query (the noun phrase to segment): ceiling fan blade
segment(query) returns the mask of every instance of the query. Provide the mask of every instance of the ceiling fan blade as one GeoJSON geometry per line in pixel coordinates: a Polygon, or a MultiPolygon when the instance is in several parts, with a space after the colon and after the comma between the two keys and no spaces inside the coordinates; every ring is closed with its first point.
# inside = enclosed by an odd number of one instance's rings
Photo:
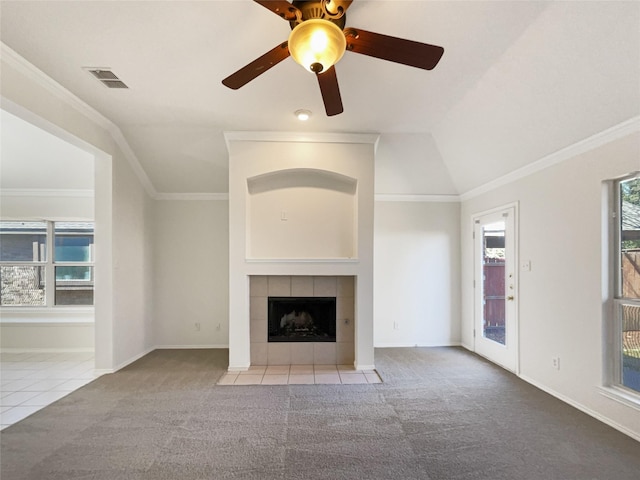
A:
{"type": "Polygon", "coordinates": [[[301,13],[298,8],[294,6],[286,0],[255,0],[253,1],[261,5],[279,16],[284,19],[289,21],[297,19],[298,14],[301,19],[301,13]]]}
{"type": "Polygon", "coordinates": [[[347,43],[347,50],[393,62],[428,70],[434,69],[445,51],[442,47],[399,38],[348,27],[344,31],[347,43]]]}
{"type": "Polygon", "coordinates": [[[319,84],[327,116],[333,116],[343,112],[343,107],[338,83],[335,68],[333,65],[331,68],[324,72],[316,75],[318,79],[319,84]]]}
{"type": "Polygon", "coordinates": [[[284,42],[276,47],[223,80],[222,83],[226,86],[232,89],[237,89],[243,86],[265,72],[272,67],[288,57],[290,55],[287,42],[284,42]]]}

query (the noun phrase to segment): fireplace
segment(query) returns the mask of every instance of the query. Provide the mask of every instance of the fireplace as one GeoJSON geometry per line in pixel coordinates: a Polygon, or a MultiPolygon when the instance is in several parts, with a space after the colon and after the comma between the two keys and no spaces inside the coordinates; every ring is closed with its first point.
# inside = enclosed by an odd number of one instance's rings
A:
{"type": "Polygon", "coordinates": [[[336,342],[336,297],[268,297],[268,342],[336,342]]]}
{"type": "Polygon", "coordinates": [[[373,251],[375,156],[379,134],[359,134],[298,132],[244,132],[225,132],[229,156],[229,371],[244,371],[255,365],[298,365],[355,364],[358,369],[374,369],[373,326],[373,251]],[[302,341],[280,342],[268,341],[268,299],[272,297],[336,297],[335,341],[302,341]]]}

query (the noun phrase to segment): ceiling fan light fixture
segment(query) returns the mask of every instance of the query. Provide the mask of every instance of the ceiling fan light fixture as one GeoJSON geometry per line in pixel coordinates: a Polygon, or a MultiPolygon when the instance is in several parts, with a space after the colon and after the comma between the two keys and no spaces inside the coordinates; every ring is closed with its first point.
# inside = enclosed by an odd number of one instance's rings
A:
{"type": "Polygon", "coordinates": [[[288,47],[291,55],[295,61],[311,72],[318,74],[327,70],[341,59],[346,49],[346,39],[342,30],[333,22],[322,19],[310,19],[299,24],[292,30],[288,40],[288,47]]]}

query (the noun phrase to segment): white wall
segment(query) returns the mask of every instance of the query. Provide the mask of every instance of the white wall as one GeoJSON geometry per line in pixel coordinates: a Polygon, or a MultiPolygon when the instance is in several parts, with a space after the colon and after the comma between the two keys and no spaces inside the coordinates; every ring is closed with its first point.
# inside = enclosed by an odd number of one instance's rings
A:
{"type": "Polygon", "coordinates": [[[571,158],[561,163],[463,202],[461,214],[462,242],[462,338],[465,345],[473,349],[473,258],[471,234],[471,218],[473,214],[513,202],[519,202],[520,260],[531,260],[531,271],[520,271],[519,291],[520,375],[530,382],[640,439],[640,410],[627,406],[602,395],[598,387],[602,385],[603,373],[603,284],[607,279],[607,270],[603,271],[603,251],[607,251],[603,234],[602,201],[603,181],[640,169],[640,134],[634,133],[571,158]],[[560,370],[553,369],[552,360],[554,356],[560,357],[560,370]]]}
{"type": "Polygon", "coordinates": [[[27,323],[2,323],[0,334],[0,347],[5,351],[93,351],[95,342],[94,322],[74,323],[49,322],[39,323],[31,321],[27,323]]]}
{"type": "Polygon", "coordinates": [[[25,220],[33,219],[60,220],[81,220],[94,221],[94,202],[93,195],[87,196],[70,196],[61,191],[57,193],[52,191],[35,194],[11,192],[3,189],[0,193],[0,215],[2,219],[25,220]]]}
{"type": "Polygon", "coordinates": [[[376,153],[376,192],[374,238],[374,338],[376,347],[452,345],[460,344],[460,264],[459,260],[460,234],[459,218],[460,210],[457,192],[433,138],[428,134],[394,134],[386,133],[381,135],[376,153]]]}
{"type": "Polygon", "coordinates": [[[460,283],[460,269],[459,256],[460,242],[459,203],[375,201],[374,254],[374,341],[376,347],[405,346],[436,346],[460,344],[460,283]]]}
{"type": "Polygon", "coordinates": [[[96,285],[95,303],[96,325],[95,343],[96,368],[107,371],[122,367],[151,348],[149,325],[151,314],[150,290],[151,272],[146,263],[151,242],[149,225],[143,219],[148,219],[149,201],[142,184],[125,155],[112,136],[117,130],[111,123],[37,69],[3,46],[2,50],[1,81],[2,108],[90,152],[95,155],[96,285]]]}
{"type": "Polygon", "coordinates": [[[196,201],[164,200],[155,202],[154,211],[154,238],[155,246],[153,259],[154,267],[154,320],[155,344],[159,347],[226,347],[228,343],[228,303],[229,299],[228,246],[228,201],[196,201]]]}
{"type": "Polygon", "coordinates": [[[119,368],[153,348],[153,305],[154,299],[152,287],[153,271],[152,257],[154,248],[153,227],[153,200],[149,198],[134,174],[128,162],[124,161],[120,162],[114,161],[113,166],[113,256],[114,260],[112,269],[114,289],[112,300],[113,310],[113,328],[114,365],[119,368]]]}

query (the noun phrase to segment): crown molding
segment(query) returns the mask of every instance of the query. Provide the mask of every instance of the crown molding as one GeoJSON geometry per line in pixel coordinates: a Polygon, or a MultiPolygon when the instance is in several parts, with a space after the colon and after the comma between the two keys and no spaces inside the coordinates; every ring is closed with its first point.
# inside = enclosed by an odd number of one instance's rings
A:
{"type": "Polygon", "coordinates": [[[120,149],[132,168],[136,176],[149,196],[155,198],[157,192],[145,171],[117,125],[56,81],[5,44],[0,41],[0,56],[2,60],[26,77],[41,86],[50,93],[99,126],[106,130],[120,149]]]}
{"type": "Polygon", "coordinates": [[[433,194],[375,194],[375,201],[380,202],[408,202],[431,203],[460,203],[460,196],[456,194],[445,194],[441,195],[433,194]]]}
{"type": "Polygon", "coordinates": [[[380,134],[356,133],[291,132],[246,131],[226,131],[224,135],[228,148],[230,142],[236,141],[259,142],[284,142],[307,143],[326,143],[361,144],[371,144],[376,145],[380,134]]]}
{"type": "Polygon", "coordinates": [[[550,154],[534,162],[480,186],[472,189],[460,195],[461,201],[465,201],[496,189],[573,158],[583,153],[587,152],[611,142],[634,133],[640,132],[640,116],[635,116],[623,122],[550,154]]]}

